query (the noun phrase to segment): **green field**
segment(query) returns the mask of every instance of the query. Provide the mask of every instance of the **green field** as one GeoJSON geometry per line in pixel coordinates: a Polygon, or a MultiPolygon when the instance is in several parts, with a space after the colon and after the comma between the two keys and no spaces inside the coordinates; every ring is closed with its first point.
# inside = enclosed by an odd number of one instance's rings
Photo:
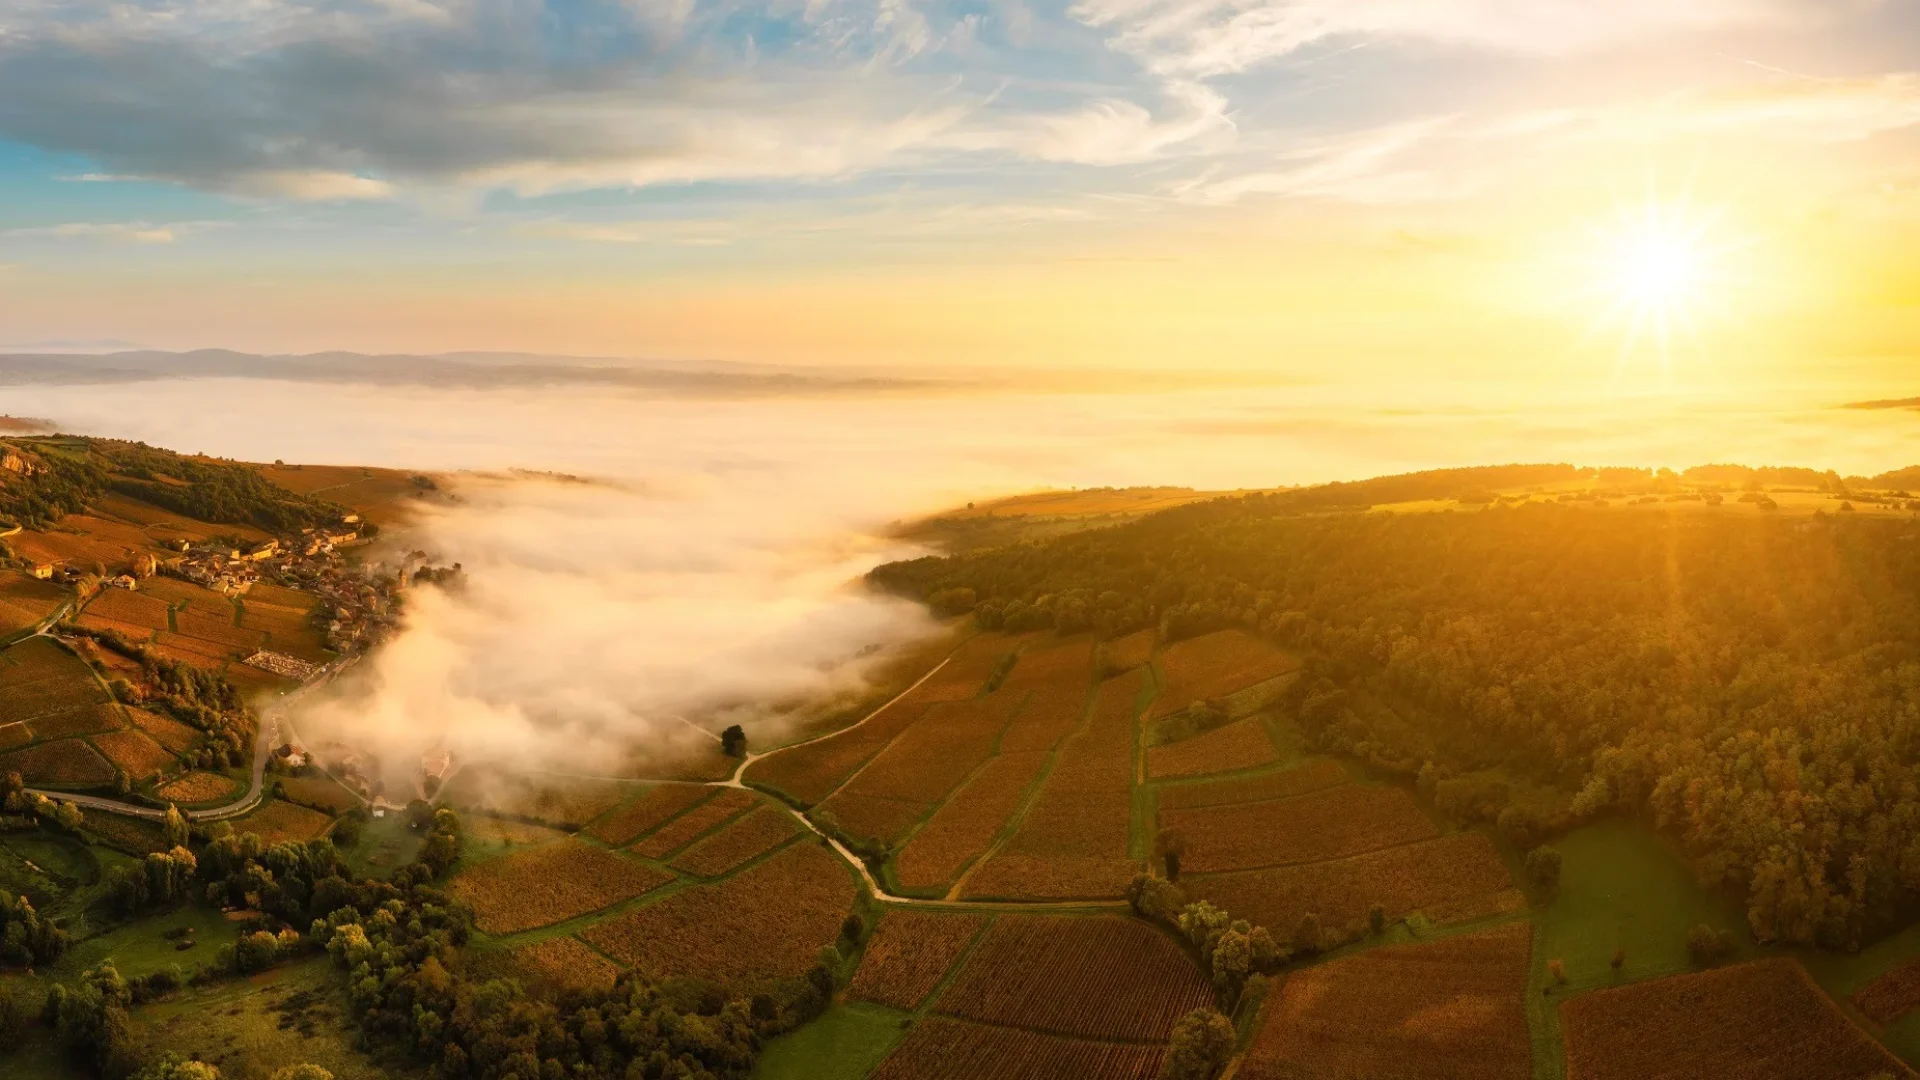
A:
{"type": "Polygon", "coordinates": [[[902,1022],[911,1019],[905,1014],[870,1003],[835,1004],[826,1013],[798,1030],[767,1043],[753,1074],[755,1080],[859,1080],[875,1068],[907,1034],[902,1022]]]}

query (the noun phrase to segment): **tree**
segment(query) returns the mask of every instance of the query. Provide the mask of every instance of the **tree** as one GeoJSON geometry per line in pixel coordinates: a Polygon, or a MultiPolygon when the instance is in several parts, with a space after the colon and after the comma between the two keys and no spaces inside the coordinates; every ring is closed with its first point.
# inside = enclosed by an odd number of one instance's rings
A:
{"type": "Polygon", "coordinates": [[[1314,953],[1320,950],[1322,942],[1322,932],[1319,920],[1316,914],[1310,912],[1302,915],[1294,930],[1293,945],[1295,951],[1301,953],[1314,953]]]}
{"type": "Polygon", "coordinates": [[[1614,972],[1620,971],[1623,967],[1626,960],[1626,950],[1622,947],[1618,947],[1610,960],[1610,966],[1614,972]]]}
{"type": "Polygon", "coordinates": [[[1158,1076],[1160,1080],[1212,1080],[1224,1067],[1233,1054],[1235,1031],[1232,1024],[1222,1013],[1210,1008],[1201,1008],[1193,1011],[1176,1023],[1172,1033],[1167,1053],[1158,1076]]]}
{"type": "Polygon", "coordinates": [[[434,815],[434,810],[431,804],[425,800],[416,798],[410,801],[406,807],[407,822],[410,829],[417,830],[424,828],[432,822],[434,815]]]}
{"type": "Polygon", "coordinates": [[[181,1059],[176,1053],[169,1052],[149,1062],[132,1076],[132,1080],[220,1080],[221,1075],[216,1067],[205,1062],[181,1059]]]}
{"type": "Polygon", "coordinates": [[[1560,879],[1562,863],[1562,855],[1555,849],[1544,844],[1528,852],[1524,862],[1529,879],[1537,886],[1549,892],[1557,889],[1560,879]]]}
{"type": "Polygon", "coordinates": [[[63,828],[71,832],[77,832],[81,827],[84,821],[84,815],[77,804],[70,802],[60,802],[57,807],[54,814],[55,821],[63,828]]]}
{"type": "Polygon", "coordinates": [[[329,1071],[314,1064],[300,1064],[279,1069],[272,1074],[268,1080],[334,1080],[334,1075],[329,1071]]]}
{"type": "Polygon", "coordinates": [[[1181,863],[1186,847],[1185,835],[1176,829],[1168,828],[1160,830],[1156,836],[1155,845],[1162,858],[1166,880],[1170,882],[1178,882],[1181,863]]]}
{"type": "Polygon", "coordinates": [[[1699,924],[1690,933],[1687,940],[1687,947],[1690,959],[1695,967],[1706,968],[1722,962],[1730,957],[1735,950],[1736,944],[1731,934],[1718,930],[1708,924],[1699,924]]]}
{"type": "Polygon", "coordinates": [[[1178,887],[1163,879],[1144,874],[1137,874],[1128,887],[1128,899],[1134,911],[1143,918],[1172,924],[1177,922],[1186,903],[1185,895],[1178,887]]]}
{"type": "Polygon", "coordinates": [[[735,724],[726,728],[721,735],[721,747],[724,755],[737,758],[745,758],[747,750],[747,737],[741,725],[735,724]]]}
{"type": "Polygon", "coordinates": [[[1384,933],[1387,921],[1386,910],[1382,905],[1375,904],[1370,908],[1368,918],[1370,931],[1376,935],[1384,933]]]}
{"type": "Polygon", "coordinates": [[[170,847],[185,847],[190,841],[190,827],[184,816],[173,803],[169,803],[163,821],[163,831],[166,844],[170,847]]]}
{"type": "Polygon", "coordinates": [[[131,780],[124,768],[115,767],[113,786],[117,795],[123,797],[129,794],[131,787],[131,780]]]}

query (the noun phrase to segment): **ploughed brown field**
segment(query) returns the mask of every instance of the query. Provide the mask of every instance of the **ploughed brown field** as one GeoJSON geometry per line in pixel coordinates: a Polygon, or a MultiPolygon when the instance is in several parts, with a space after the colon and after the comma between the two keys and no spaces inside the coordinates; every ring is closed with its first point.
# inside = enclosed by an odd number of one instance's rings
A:
{"type": "Polygon", "coordinates": [[[1427,943],[1381,947],[1284,974],[1269,992],[1253,1042],[1238,1077],[1250,1080],[1530,1080],[1532,1057],[1525,1001],[1531,948],[1532,924],[1516,923],[1427,943]]]}
{"type": "Polygon", "coordinates": [[[1567,1053],[1567,1080],[1696,1080],[1859,1080],[1883,1073],[1900,1078],[1915,1074],[1842,1014],[1795,959],[1775,958],[1581,994],[1560,1006],[1567,1053]]]}

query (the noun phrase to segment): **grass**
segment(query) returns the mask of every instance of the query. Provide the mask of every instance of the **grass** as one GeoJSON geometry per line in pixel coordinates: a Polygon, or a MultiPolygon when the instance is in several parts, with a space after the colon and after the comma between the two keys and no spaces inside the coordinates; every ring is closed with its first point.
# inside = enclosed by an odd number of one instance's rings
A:
{"type": "Polygon", "coordinates": [[[176,964],[189,971],[196,964],[211,965],[220,946],[236,939],[238,930],[219,911],[196,902],[171,911],[148,915],[75,943],[50,971],[51,976],[64,981],[75,979],[86,970],[110,958],[123,976],[132,977],[149,974],[176,964]],[[192,927],[196,947],[182,951],[163,935],[166,931],[181,926],[192,927]]]}
{"type": "Polygon", "coordinates": [[[1553,896],[1535,904],[1536,935],[1527,998],[1537,1080],[1559,1080],[1564,1074],[1564,1046],[1559,1024],[1559,1005],[1569,994],[1691,971],[1685,940],[1692,929],[1702,923],[1732,932],[1742,944],[1749,940],[1738,905],[1703,890],[1679,854],[1643,824],[1610,819],[1577,829],[1553,843],[1564,859],[1559,888],[1553,896]],[[1564,963],[1568,984],[1543,993],[1553,983],[1546,966],[1556,958],[1564,963]],[[1616,949],[1624,949],[1627,957],[1618,973],[1609,966],[1616,949]]]}
{"type": "Polygon", "coordinates": [[[390,813],[384,817],[372,819],[364,824],[359,839],[345,855],[345,860],[354,878],[372,877],[384,879],[394,870],[414,859],[422,837],[408,828],[405,813],[390,813]]]}
{"type": "Polygon", "coordinates": [[[906,1014],[868,1003],[836,1004],[818,1018],[799,1029],[767,1043],[752,1075],[755,1080],[862,1080],[904,1039],[906,1014]]]}

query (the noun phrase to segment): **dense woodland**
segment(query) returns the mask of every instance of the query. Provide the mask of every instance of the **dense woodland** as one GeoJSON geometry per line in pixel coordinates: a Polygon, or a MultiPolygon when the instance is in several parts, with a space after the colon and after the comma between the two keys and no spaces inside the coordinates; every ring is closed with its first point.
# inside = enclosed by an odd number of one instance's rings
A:
{"type": "Polygon", "coordinates": [[[209,523],[246,524],[277,533],[337,521],[346,513],[342,507],[322,499],[294,494],[268,481],[247,464],[180,455],[135,441],[63,438],[46,440],[0,440],[0,451],[13,450],[35,467],[31,475],[0,474],[0,518],[32,527],[46,527],[66,514],[79,512],[110,490],[209,523]]]}
{"type": "Polygon", "coordinates": [[[1920,892],[1920,530],[1905,520],[1846,515],[1788,518],[1733,512],[1602,511],[1581,504],[1488,504],[1484,510],[1404,514],[1351,512],[1369,504],[1552,480],[1552,466],[1460,471],[1219,500],[1170,510],[1128,524],[996,550],[892,564],[873,572],[878,585],[975,612],[987,626],[1118,632],[1154,625],[1171,639],[1238,625],[1298,648],[1310,658],[1290,704],[1316,744],[1419,779],[1447,807],[1533,837],[1608,810],[1644,815],[1681,842],[1706,882],[1744,891],[1757,938],[1850,948],[1910,913],[1920,892]],[[1548,810],[1520,799],[1546,789],[1548,810]]]}

